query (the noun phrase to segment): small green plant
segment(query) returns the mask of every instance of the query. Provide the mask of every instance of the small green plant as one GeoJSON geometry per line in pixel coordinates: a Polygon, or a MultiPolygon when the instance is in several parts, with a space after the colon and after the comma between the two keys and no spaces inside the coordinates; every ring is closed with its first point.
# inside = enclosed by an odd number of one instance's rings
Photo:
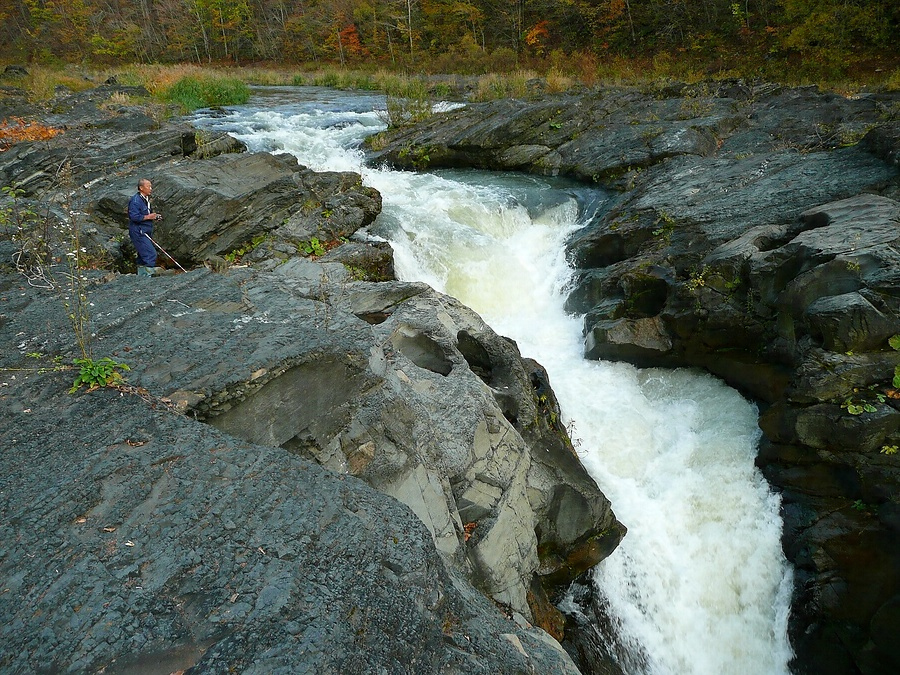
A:
{"type": "Polygon", "coordinates": [[[728,279],[724,280],[724,285],[726,289],[729,293],[733,293],[739,288],[741,284],[741,280],[738,276],[734,278],[728,281],[728,279]]]}
{"type": "Polygon", "coordinates": [[[231,264],[233,264],[240,261],[243,257],[257,248],[266,240],[266,234],[261,234],[254,237],[250,241],[243,244],[238,248],[224,255],[226,261],[231,264]]]}
{"type": "Polygon", "coordinates": [[[847,398],[841,405],[842,409],[844,409],[850,414],[856,416],[863,414],[865,412],[876,412],[877,408],[870,403],[863,401],[856,401],[851,398],[847,398]]]}
{"type": "MultiPolygon", "coordinates": [[[[896,351],[900,351],[900,334],[894,334],[888,341],[889,345],[896,351]]],[[[892,385],[896,388],[900,389],[900,365],[895,366],[892,382],[892,385]]]]}
{"type": "Polygon", "coordinates": [[[871,514],[877,511],[877,506],[870,504],[865,503],[862,499],[858,499],[853,502],[850,507],[851,508],[859,512],[871,514]]]}
{"type": "Polygon", "coordinates": [[[696,292],[698,288],[706,286],[707,282],[707,277],[710,271],[707,266],[704,266],[700,269],[692,269],[690,276],[685,285],[690,292],[696,292]]]}
{"type": "Polygon", "coordinates": [[[888,456],[896,454],[898,451],[898,445],[883,445],[880,450],[880,453],[888,456]]]}
{"type": "Polygon", "coordinates": [[[652,235],[660,237],[667,241],[670,239],[671,235],[674,230],[676,225],[676,221],[670,214],[665,211],[659,211],[658,219],[653,224],[659,226],[652,231],[652,235]]]}
{"type": "Polygon", "coordinates": [[[298,245],[299,252],[316,257],[322,256],[327,252],[322,242],[318,238],[314,237],[309,240],[310,241],[302,242],[298,245]]]}
{"type": "Polygon", "coordinates": [[[131,370],[127,364],[117,362],[107,356],[99,359],[83,358],[74,359],[75,366],[80,369],[69,392],[71,394],[76,392],[83,386],[88,386],[88,392],[101,387],[117,385],[125,381],[120,371],[126,371],[131,370]]]}
{"type": "Polygon", "coordinates": [[[879,391],[875,391],[874,387],[870,387],[867,391],[860,392],[860,389],[854,387],[853,394],[847,397],[841,404],[841,408],[845,410],[850,414],[856,416],[866,413],[873,413],[877,411],[875,402],[883,404],[886,400],[886,396],[879,391]]]}

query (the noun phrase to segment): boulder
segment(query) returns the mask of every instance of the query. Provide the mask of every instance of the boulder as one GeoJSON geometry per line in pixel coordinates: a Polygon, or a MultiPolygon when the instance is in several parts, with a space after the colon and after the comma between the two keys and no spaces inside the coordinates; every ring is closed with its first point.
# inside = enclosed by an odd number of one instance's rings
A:
{"type": "Polygon", "coordinates": [[[359,175],[352,173],[317,174],[299,165],[292,156],[263,153],[241,154],[228,153],[200,160],[188,158],[136,174],[94,185],[92,199],[85,209],[110,226],[122,221],[122,206],[135,191],[138,175],[152,176],[154,187],[154,209],[165,216],[154,228],[154,239],[184,266],[194,266],[213,256],[223,256],[238,250],[248,254],[259,248],[255,258],[276,257],[283,259],[299,253],[299,245],[315,237],[324,242],[348,237],[375,218],[381,209],[381,196],[373,189],[362,186],[359,175]],[[247,174],[255,178],[247,182],[247,174]]]}

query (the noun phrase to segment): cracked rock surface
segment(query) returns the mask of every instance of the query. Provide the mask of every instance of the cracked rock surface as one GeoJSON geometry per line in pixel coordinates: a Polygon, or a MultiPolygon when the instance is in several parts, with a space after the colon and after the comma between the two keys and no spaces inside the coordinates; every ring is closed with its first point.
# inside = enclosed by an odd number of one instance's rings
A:
{"type": "Polygon", "coordinates": [[[419,284],[353,282],[340,264],[295,260],[267,271],[239,267],[220,274],[204,269],[167,277],[95,276],[89,287],[94,351],[130,365],[127,389],[65,394],[74,374],[54,371],[52,357],[79,354],[61,302],[55,292],[30,288],[18,274],[4,274],[0,286],[2,338],[0,536],[0,665],[13,671],[130,672],[134,669],[267,672],[283,666],[294,672],[578,672],[557,641],[531,623],[539,619],[551,631],[556,620],[547,595],[610,553],[625,531],[533,393],[543,371],[456,301],[419,284]]]}

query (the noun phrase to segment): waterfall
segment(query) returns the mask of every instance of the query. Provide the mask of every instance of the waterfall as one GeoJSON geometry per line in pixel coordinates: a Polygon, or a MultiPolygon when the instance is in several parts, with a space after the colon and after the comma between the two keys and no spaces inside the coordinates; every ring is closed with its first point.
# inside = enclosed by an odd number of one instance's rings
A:
{"type": "Polygon", "coordinates": [[[362,138],[385,127],[376,111],[384,107],[383,98],[314,88],[273,90],[222,117],[198,117],[197,126],[228,130],[255,150],[292,153],[305,166],[318,170],[356,171],[383,196],[383,212],[369,233],[391,241],[399,278],[423,281],[471,306],[499,333],[515,339],[523,354],[545,365],[581,459],[629,531],[619,548],[596,568],[593,579],[626,650],[620,655],[622,667],[629,673],[720,675],[787,673],[791,650],[786,636],[792,576],[781,551],[780,503],[753,464],[759,435],[755,405],[710,375],[690,370],[637,369],[629,365],[583,360],[581,318],[564,313],[564,300],[573,274],[565,259],[565,242],[604,197],[601,192],[570,183],[533,176],[454,171],[419,174],[365,166],[362,138]]]}

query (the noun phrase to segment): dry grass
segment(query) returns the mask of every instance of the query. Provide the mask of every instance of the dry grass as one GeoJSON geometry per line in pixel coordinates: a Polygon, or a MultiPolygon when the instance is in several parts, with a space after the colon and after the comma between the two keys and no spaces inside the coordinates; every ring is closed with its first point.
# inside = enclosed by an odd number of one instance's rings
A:
{"type": "Polygon", "coordinates": [[[528,82],[540,78],[538,74],[531,70],[520,70],[510,74],[489,74],[480,76],[477,81],[476,90],[473,95],[473,99],[477,101],[485,101],[503,98],[527,98],[530,93],[528,82]]]}
{"type": "Polygon", "coordinates": [[[564,92],[572,89],[577,82],[575,79],[564,74],[556,68],[551,68],[548,72],[545,78],[548,91],[556,93],[564,92]]]}
{"type": "MultiPolygon", "coordinates": [[[[676,80],[691,83],[703,80],[747,77],[780,82],[789,85],[817,84],[822,88],[848,94],[866,90],[900,91],[900,69],[896,61],[883,63],[880,68],[868,68],[864,73],[838,78],[770,62],[762,71],[750,63],[724,59],[715,67],[677,54],[662,52],[651,58],[626,58],[612,55],[600,56],[589,53],[566,54],[555,51],[546,61],[532,63],[533,69],[518,69],[503,73],[493,72],[479,76],[473,98],[480,101],[511,97],[526,97],[530,94],[528,82],[539,77],[544,80],[546,92],[563,92],[578,86],[604,86],[616,85],[655,86],[676,80]]],[[[413,87],[420,76],[400,73],[372,63],[372,68],[360,67],[352,70],[315,64],[310,68],[300,65],[291,69],[282,66],[239,68],[189,64],[157,65],[136,64],[90,71],[81,66],[72,65],[62,68],[30,65],[28,75],[9,82],[26,90],[31,101],[44,102],[53,98],[60,85],[77,92],[98,85],[113,75],[120,84],[145,87],[154,98],[162,99],[175,83],[186,77],[210,78],[233,77],[250,84],[267,85],[317,85],[348,89],[403,91],[413,87]]],[[[128,100],[113,100],[112,103],[129,104],[128,100]]]]}
{"type": "Polygon", "coordinates": [[[44,102],[53,98],[56,94],[57,87],[64,87],[72,91],[82,91],[94,87],[96,83],[81,73],[49,68],[42,66],[29,66],[28,75],[20,80],[19,85],[26,90],[29,101],[36,103],[44,102]]]}

